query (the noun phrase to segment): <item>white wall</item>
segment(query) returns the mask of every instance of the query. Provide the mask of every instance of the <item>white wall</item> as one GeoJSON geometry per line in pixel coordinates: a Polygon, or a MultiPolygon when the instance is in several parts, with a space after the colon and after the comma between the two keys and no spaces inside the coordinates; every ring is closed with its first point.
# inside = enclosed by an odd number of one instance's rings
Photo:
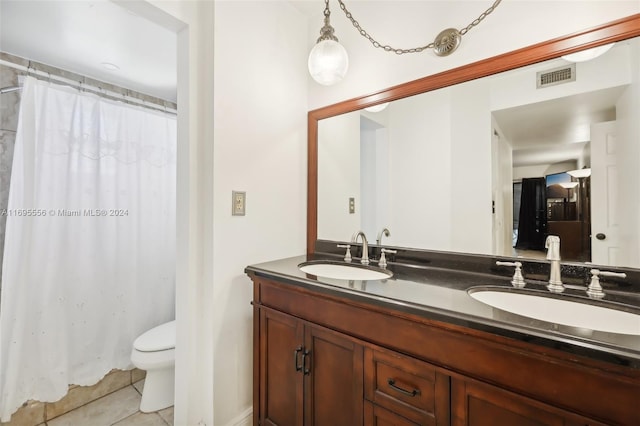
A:
{"type": "Polygon", "coordinates": [[[360,115],[358,111],[336,117],[330,120],[321,120],[318,124],[318,140],[323,142],[318,145],[318,162],[326,166],[318,168],[318,181],[322,183],[318,188],[318,238],[346,241],[361,227],[360,213],[364,207],[360,194],[361,190],[360,183],[360,115]],[[348,199],[351,197],[355,198],[355,214],[350,214],[348,208],[348,199]]]}
{"type": "Polygon", "coordinates": [[[449,196],[451,200],[452,250],[471,253],[491,253],[493,248],[492,239],[491,179],[492,175],[492,137],[491,116],[489,112],[490,85],[488,81],[481,79],[450,87],[451,131],[451,192],[449,196]]]}
{"type": "Polygon", "coordinates": [[[252,394],[252,285],[243,271],[246,265],[304,253],[306,245],[306,87],[307,81],[306,58],[308,52],[304,37],[307,30],[306,21],[297,9],[284,1],[218,1],[216,5],[215,29],[216,35],[215,56],[214,164],[214,251],[211,260],[214,265],[214,421],[215,425],[235,424],[237,417],[252,406],[252,394]],[[231,217],[231,190],[247,191],[246,217],[231,217]]]}
{"type": "Polygon", "coordinates": [[[213,425],[213,347],[212,342],[214,301],[212,296],[213,264],[205,260],[212,254],[213,238],[211,218],[213,214],[213,183],[211,169],[213,161],[213,151],[210,143],[213,133],[213,123],[208,118],[213,115],[213,38],[214,8],[212,2],[200,2],[149,0],[145,2],[118,1],[121,5],[168,28],[172,28],[178,33],[178,100],[177,216],[176,303],[176,390],[174,418],[175,424],[192,425],[200,424],[213,425]]]}
{"type": "Polygon", "coordinates": [[[387,132],[381,125],[361,115],[360,138],[360,209],[358,213],[360,220],[360,229],[368,236],[370,242],[386,224],[386,201],[388,197],[387,187],[388,175],[388,141],[386,137],[387,132]]]}
{"type": "Polygon", "coordinates": [[[356,111],[319,122],[319,191],[318,202],[319,238],[344,240],[358,228],[363,229],[371,242],[383,227],[388,227],[392,233],[384,242],[394,245],[480,253],[492,252],[491,177],[491,118],[489,112],[489,81],[477,80],[467,84],[435,91],[426,96],[416,96],[396,101],[384,111],[384,128],[365,117],[361,117],[361,126],[356,125],[360,113],[356,111]],[[366,219],[359,222],[345,212],[345,202],[348,196],[355,194],[360,179],[362,200],[357,206],[366,219]]]}
{"type": "MultiPolygon", "coordinates": [[[[376,49],[354,29],[336,3],[331,2],[331,22],[341,43],[348,51],[350,64],[348,74],[342,82],[332,87],[321,86],[309,78],[309,108],[313,109],[343,100],[365,95],[402,83],[540,42],[588,28],[639,12],[640,4],[637,0],[618,1],[608,0],[567,0],[561,1],[522,0],[518,1],[503,1],[493,13],[464,36],[458,49],[448,57],[437,57],[431,52],[399,55],[376,49]]],[[[381,42],[402,48],[421,46],[431,42],[440,31],[449,27],[463,28],[490,5],[493,1],[415,1],[348,1],[347,6],[354,16],[368,32],[381,42]]],[[[318,15],[309,20],[308,50],[313,46],[322,23],[322,4],[318,2],[318,15]]]]}
{"type": "Polygon", "coordinates": [[[448,88],[433,92],[428,96],[415,96],[397,101],[388,107],[389,165],[390,185],[390,214],[388,226],[391,232],[390,244],[402,246],[449,250],[452,244],[451,235],[451,161],[452,151],[450,145],[451,135],[450,96],[448,88]]]}
{"type": "Polygon", "coordinates": [[[288,1],[153,1],[153,5],[170,17],[176,18],[185,24],[179,30],[179,77],[178,94],[179,118],[177,308],[176,389],[175,425],[232,425],[249,423],[252,399],[252,337],[251,281],[242,273],[246,265],[266,260],[300,254],[305,251],[306,175],[307,46],[305,42],[306,20],[288,1]],[[247,216],[231,217],[231,190],[247,191],[247,216]]]}

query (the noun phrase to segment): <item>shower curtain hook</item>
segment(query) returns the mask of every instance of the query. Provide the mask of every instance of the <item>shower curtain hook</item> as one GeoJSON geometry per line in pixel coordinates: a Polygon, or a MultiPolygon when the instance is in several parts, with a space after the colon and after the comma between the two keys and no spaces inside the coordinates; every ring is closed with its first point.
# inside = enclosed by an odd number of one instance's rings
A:
{"type": "Polygon", "coordinates": [[[31,60],[28,61],[27,70],[27,76],[34,76],[32,75],[35,71],[35,68],[34,68],[31,60]]]}

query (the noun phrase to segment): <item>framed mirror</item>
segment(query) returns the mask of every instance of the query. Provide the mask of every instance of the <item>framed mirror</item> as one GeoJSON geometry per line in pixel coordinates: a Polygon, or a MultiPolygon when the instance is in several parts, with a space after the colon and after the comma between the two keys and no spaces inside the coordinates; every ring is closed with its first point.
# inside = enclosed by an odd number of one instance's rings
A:
{"type": "Polygon", "coordinates": [[[384,227],[391,231],[382,244],[399,247],[529,258],[544,258],[544,237],[548,234],[561,235],[563,260],[640,268],[640,166],[640,123],[640,83],[640,14],[431,76],[309,112],[308,117],[308,205],[307,252],[313,253],[316,239],[347,241],[356,230],[364,230],[371,244],[384,227]],[[602,46],[607,46],[599,57],[587,61],[566,56],[602,46]],[[373,112],[364,109],[389,103],[383,111],[373,112]],[[593,175],[574,177],[568,173],[577,170],[593,175]]]}

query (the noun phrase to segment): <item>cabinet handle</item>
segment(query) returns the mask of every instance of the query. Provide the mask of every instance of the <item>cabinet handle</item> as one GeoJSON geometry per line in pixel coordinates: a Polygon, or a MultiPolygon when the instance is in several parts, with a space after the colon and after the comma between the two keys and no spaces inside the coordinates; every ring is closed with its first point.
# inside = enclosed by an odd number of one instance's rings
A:
{"type": "Polygon", "coordinates": [[[302,355],[302,366],[304,367],[303,374],[305,375],[309,375],[310,373],[310,368],[307,367],[307,363],[306,360],[309,359],[310,359],[310,352],[307,350],[305,350],[302,355]]]}
{"type": "Polygon", "coordinates": [[[294,351],[294,361],[295,371],[301,371],[302,369],[302,365],[299,365],[298,362],[298,355],[302,350],[302,346],[298,346],[294,351]]]}
{"type": "Polygon", "coordinates": [[[414,397],[420,394],[420,390],[414,389],[411,391],[409,391],[395,385],[395,380],[390,378],[389,378],[387,382],[390,387],[395,390],[401,393],[410,397],[414,397]]]}

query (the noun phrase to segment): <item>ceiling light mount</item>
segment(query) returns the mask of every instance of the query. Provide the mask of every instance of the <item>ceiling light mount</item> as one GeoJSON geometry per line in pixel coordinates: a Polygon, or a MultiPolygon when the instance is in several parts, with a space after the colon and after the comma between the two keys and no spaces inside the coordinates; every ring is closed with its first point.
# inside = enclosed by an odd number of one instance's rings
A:
{"type": "Polygon", "coordinates": [[[330,11],[328,3],[328,0],[325,0],[324,21],[324,26],[320,30],[320,36],[315,43],[319,43],[322,41],[328,40],[332,40],[337,42],[339,41],[335,34],[335,29],[331,26],[330,21],[330,11]]]}
{"type": "Polygon", "coordinates": [[[380,48],[388,52],[393,52],[397,54],[414,53],[422,52],[427,49],[433,49],[436,56],[446,56],[454,52],[460,44],[462,37],[471,29],[476,26],[495,10],[502,0],[495,0],[491,6],[465,27],[460,30],[452,28],[446,29],[439,33],[435,40],[427,45],[408,49],[396,48],[389,45],[384,45],[377,41],[365,30],[362,27],[349,11],[342,0],[338,0],[341,8],[347,17],[362,36],[368,39],[376,48],[380,48]]]}
{"type": "Polygon", "coordinates": [[[461,35],[458,30],[453,28],[449,28],[444,30],[438,34],[434,42],[434,53],[438,56],[447,56],[455,51],[459,45],[461,41],[461,35]]]}
{"type": "Polygon", "coordinates": [[[117,65],[113,63],[109,62],[102,62],[101,65],[106,69],[112,71],[116,71],[120,69],[121,68],[117,65]]]}

